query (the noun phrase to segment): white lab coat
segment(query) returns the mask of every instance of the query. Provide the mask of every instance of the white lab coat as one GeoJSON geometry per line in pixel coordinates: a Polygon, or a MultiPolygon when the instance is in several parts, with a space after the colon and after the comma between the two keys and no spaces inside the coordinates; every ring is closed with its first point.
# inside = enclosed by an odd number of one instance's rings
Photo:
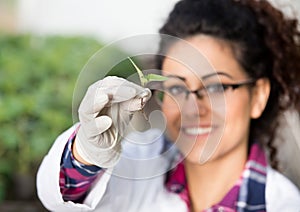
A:
{"type": "MultiPolygon", "coordinates": [[[[65,202],[62,198],[59,186],[59,177],[61,156],[67,140],[77,127],[75,125],[58,137],[49,152],[45,157],[39,169],[37,176],[37,191],[40,199],[46,208],[52,211],[92,211],[115,212],[151,212],[155,211],[160,212],[186,212],[188,210],[185,204],[178,195],[167,191],[164,185],[165,176],[164,174],[170,166],[169,153],[164,157],[157,157],[162,150],[163,139],[159,130],[152,129],[143,133],[136,133],[129,135],[127,139],[122,141],[123,146],[123,150],[121,159],[114,169],[108,169],[102,176],[97,179],[83,204],[79,204],[71,202],[65,202]],[[138,145],[133,141],[143,142],[144,145],[138,145]],[[157,142],[149,142],[154,140],[157,142]],[[157,150],[155,154],[154,148],[157,150]]],[[[298,189],[285,177],[268,166],[266,188],[266,197],[267,211],[300,211],[300,195],[298,189]]]]}

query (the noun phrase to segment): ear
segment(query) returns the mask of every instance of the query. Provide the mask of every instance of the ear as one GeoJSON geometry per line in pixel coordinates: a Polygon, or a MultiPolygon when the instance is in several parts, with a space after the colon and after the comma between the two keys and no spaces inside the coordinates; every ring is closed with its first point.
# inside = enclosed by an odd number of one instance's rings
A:
{"type": "Polygon", "coordinates": [[[265,78],[261,78],[257,80],[255,85],[252,90],[251,103],[251,118],[255,119],[260,117],[265,108],[266,105],[269,97],[270,91],[270,83],[269,79],[265,78]]]}

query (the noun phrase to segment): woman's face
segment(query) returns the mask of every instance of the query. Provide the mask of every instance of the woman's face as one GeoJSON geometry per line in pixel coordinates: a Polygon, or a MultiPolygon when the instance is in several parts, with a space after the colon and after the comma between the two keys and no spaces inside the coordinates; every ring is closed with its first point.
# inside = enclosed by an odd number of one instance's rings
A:
{"type": "MultiPolygon", "coordinates": [[[[165,94],[162,103],[162,109],[166,117],[167,123],[167,134],[171,140],[175,142],[186,158],[189,162],[202,163],[209,161],[213,161],[228,155],[238,154],[246,158],[250,119],[253,113],[252,93],[251,86],[247,84],[234,89],[230,87],[222,92],[211,84],[234,84],[247,81],[249,78],[243,70],[233,55],[230,46],[223,41],[218,40],[208,36],[198,35],[186,40],[204,56],[213,68],[209,70],[202,62],[197,71],[191,69],[189,64],[185,64],[178,60],[172,59],[167,57],[163,62],[163,75],[170,76],[168,80],[164,82],[164,88],[177,95],[176,92],[181,92],[183,86],[192,91],[205,87],[211,90],[207,94],[203,88],[201,92],[202,96],[197,97],[195,93],[183,94],[176,99],[165,94]],[[201,69],[201,64],[203,64],[203,69],[201,69]]],[[[169,50],[170,54],[176,52],[180,52],[182,48],[181,44],[174,44],[169,50]]]]}

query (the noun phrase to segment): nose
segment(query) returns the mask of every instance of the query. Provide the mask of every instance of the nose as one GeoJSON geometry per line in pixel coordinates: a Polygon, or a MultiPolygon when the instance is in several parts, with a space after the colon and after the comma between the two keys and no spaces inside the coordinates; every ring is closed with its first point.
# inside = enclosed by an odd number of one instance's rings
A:
{"type": "Polygon", "coordinates": [[[195,91],[186,90],[185,95],[185,99],[187,100],[190,94],[195,94],[198,99],[202,99],[204,96],[203,92],[200,92],[203,90],[193,90],[195,91]]]}
{"type": "Polygon", "coordinates": [[[188,91],[186,94],[185,100],[182,109],[184,114],[189,117],[202,116],[206,115],[208,113],[209,109],[207,104],[203,96],[201,96],[195,91],[188,91]]]}

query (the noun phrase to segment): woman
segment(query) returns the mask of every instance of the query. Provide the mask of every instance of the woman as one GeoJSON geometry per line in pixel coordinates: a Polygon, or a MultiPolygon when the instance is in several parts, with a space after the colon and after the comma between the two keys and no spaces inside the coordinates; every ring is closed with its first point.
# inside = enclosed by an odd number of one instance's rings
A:
{"type": "Polygon", "coordinates": [[[75,126],[60,136],[41,165],[37,181],[39,197],[46,207],[51,210],[106,211],[277,211],[297,211],[300,207],[300,194],[296,187],[286,178],[277,171],[276,148],[273,144],[280,114],[287,109],[295,109],[299,111],[299,74],[300,67],[299,36],[296,20],[286,19],[282,13],[263,0],[183,0],[177,3],[160,32],[183,40],[166,39],[161,41],[159,55],[157,61],[158,67],[167,78],[155,92],[161,104],[161,109],[166,119],[166,133],[163,137],[158,130],[152,129],[143,133],[132,133],[121,139],[133,113],[142,109],[150,96],[150,90],[116,77],[108,77],[90,86],[79,108],[80,126],[75,126]],[[163,152],[168,154],[146,163],[131,165],[130,156],[138,157],[146,154],[148,158],[156,157],[163,152]],[[135,146],[129,141],[142,142],[152,141],[149,151],[135,146]],[[198,55],[185,50],[186,43],[198,51],[198,55]],[[173,143],[177,145],[179,152],[171,148],[165,149],[173,143]],[[211,66],[199,59],[205,57],[211,66]]]}

